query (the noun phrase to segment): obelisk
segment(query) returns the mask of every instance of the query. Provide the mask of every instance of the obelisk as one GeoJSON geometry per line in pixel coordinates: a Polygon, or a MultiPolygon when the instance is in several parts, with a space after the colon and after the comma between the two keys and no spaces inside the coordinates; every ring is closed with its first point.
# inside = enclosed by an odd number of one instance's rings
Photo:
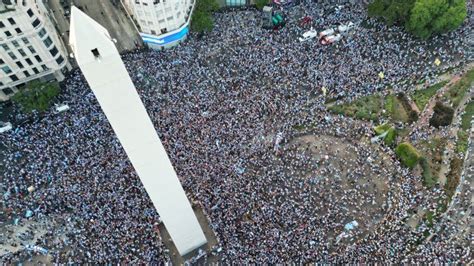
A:
{"type": "Polygon", "coordinates": [[[203,245],[207,242],[204,234],[181,185],[174,169],[145,108],[127,71],[115,45],[107,30],[73,5],[71,13],[69,42],[75,58],[81,70],[127,155],[138,175],[180,254],[182,256],[203,245]]]}

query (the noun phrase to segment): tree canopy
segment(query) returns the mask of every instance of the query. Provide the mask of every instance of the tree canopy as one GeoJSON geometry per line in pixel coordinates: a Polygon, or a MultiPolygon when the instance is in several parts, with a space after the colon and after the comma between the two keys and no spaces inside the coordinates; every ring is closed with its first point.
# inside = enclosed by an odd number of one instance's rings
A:
{"type": "Polygon", "coordinates": [[[382,18],[389,26],[394,24],[403,26],[411,33],[421,38],[426,39],[435,34],[440,34],[454,30],[462,24],[467,15],[466,0],[376,0],[369,5],[368,10],[369,16],[382,18]]]}
{"type": "Polygon", "coordinates": [[[267,5],[269,1],[267,0],[255,0],[255,4],[257,9],[262,10],[265,5],[267,5]]]}
{"type": "Polygon", "coordinates": [[[214,22],[212,16],[212,12],[215,12],[219,7],[215,0],[197,0],[195,9],[192,16],[191,28],[192,30],[200,33],[212,31],[214,22]]]}
{"type": "Polygon", "coordinates": [[[30,113],[34,110],[41,112],[46,111],[51,105],[55,97],[59,94],[60,90],[59,86],[57,82],[51,82],[43,83],[37,80],[31,82],[26,85],[26,88],[22,89],[16,94],[12,97],[12,101],[20,106],[25,113],[30,113]]]}

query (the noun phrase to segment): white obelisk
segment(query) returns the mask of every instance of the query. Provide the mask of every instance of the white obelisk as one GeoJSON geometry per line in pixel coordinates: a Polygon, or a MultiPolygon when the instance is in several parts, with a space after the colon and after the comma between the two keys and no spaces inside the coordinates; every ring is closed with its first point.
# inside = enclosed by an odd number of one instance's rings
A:
{"type": "Polygon", "coordinates": [[[206,239],[164,148],[131,79],[107,30],[74,6],[71,13],[70,32],[70,44],[77,62],[88,83],[138,175],[180,254],[184,255],[206,243],[206,239]]]}

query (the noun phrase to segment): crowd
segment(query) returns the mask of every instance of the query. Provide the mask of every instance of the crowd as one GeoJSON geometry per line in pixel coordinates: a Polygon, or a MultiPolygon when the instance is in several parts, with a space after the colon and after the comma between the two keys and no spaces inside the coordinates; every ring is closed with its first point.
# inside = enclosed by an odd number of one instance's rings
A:
{"type": "MultiPolygon", "coordinates": [[[[193,203],[203,208],[222,248],[219,258],[225,262],[253,263],[312,262],[330,263],[401,262],[410,256],[412,262],[466,262],[466,246],[446,245],[435,246],[453,255],[438,258],[431,252],[421,252],[416,248],[425,228],[413,229],[406,225],[407,218],[421,206],[432,209],[433,199],[444,195],[441,189],[426,190],[420,184],[420,178],[401,166],[390,149],[363,143],[371,134],[372,124],[332,115],[324,107],[324,100],[350,101],[360,96],[384,91],[389,86],[398,91],[410,91],[419,80],[433,81],[440,72],[466,63],[468,48],[462,37],[473,25],[466,25],[452,33],[425,41],[416,40],[400,28],[387,26],[366,17],[362,6],[353,5],[319,18],[320,6],[306,5],[285,10],[290,22],[280,32],[261,29],[261,14],[255,10],[231,11],[216,14],[214,31],[203,36],[190,36],[182,46],[161,52],[138,50],[124,55],[123,59],[183,185],[193,203]],[[296,12],[302,8],[305,14],[315,17],[314,26],[320,29],[351,21],[359,26],[336,45],[322,46],[313,41],[301,43],[296,38],[305,31],[298,26],[296,12]],[[303,135],[330,136],[314,148],[293,142],[303,135]],[[345,223],[357,219],[361,226],[347,239],[336,241],[345,223]],[[280,147],[275,153],[274,139],[279,132],[284,137],[280,147]],[[334,149],[330,140],[343,142],[347,151],[334,149]],[[443,64],[438,68],[432,63],[438,56],[443,64]],[[321,87],[328,87],[328,96],[322,96],[321,87]],[[385,76],[382,80],[377,74],[382,71],[385,76]]],[[[63,99],[72,109],[66,113],[48,115],[36,123],[26,124],[7,134],[0,135],[0,142],[5,148],[0,184],[4,199],[5,212],[9,217],[49,222],[47,233],[34,244],[48,249],[55,262],[94,263],[118,262],[127,263],[161,263],[171,260],[158,232],[159,217],[80,71],[74,70],[66,80],[63,99]],[[33,211],[33,217],[23,218],[26,211],[33,211]]],[[[24,254],[20,252],[0,257],[2,263],[16,262],[24,254]]]]}

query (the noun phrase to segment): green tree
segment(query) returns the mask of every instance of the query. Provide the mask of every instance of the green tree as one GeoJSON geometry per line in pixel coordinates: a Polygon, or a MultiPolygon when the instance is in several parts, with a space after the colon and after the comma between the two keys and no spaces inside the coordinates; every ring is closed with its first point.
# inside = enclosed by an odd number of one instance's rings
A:
{"type": "Polygon", "coordinates": [[[264,6],[266,6],[268,4],[268,0],[256,0],[255,3],[257,9],[262,10],[264,6]]]}
{"type": "Polygon", "coordinates": [[[25,113],[30,113],[34,110],[41,112],[46,111],[51,105],[55,97],[59,95],[60,89],[58,83],[52,82],[43,83],[36,80],[31,82],[26,85],[26,87],[12,97],[12,101],[20,106],[25,113]]]}
{"type": "Polygon", "coordinates": [[[207,32],[211,31],[213,28],[213,20],[210,14],[206,12],[199,11],[195,11],[192,18],[191,28],[192,30],[200,33],[207,32]]]}
{"type": "Polygon", "coordinates": [[[457,1],[460,3],[455,3],[454,5],[449,7],[446,12],[440,16],[434,21],[433,26],[434,33],[440,34],[441,33],[448,32],[454,30],[462,24],[464,20],[467,16],[467,10],[465,4],[461,1],[457,1]]]}
{"type": "Polygon", "coordinates": [[[424,39],[428,38],[434,34],[439,34],[454,30],[462,24],[467,15],[466,0],[376,0],[368,5],[368,16],[382,18],[389,26],[395,24],[405,26],[406,30],[419,37],[424,39]]]}
{"type": "Polygon", "coordinates": [[[196,4],[195,11],[202,12],[206,12],[210,13],[215,12],[219,9],[219,6],[216,0],[197,0],[196,4]]]}
{"type": "Polygon", "coordinates": [[[212,31],[214,23],[212,16],[212,13],[218,10],[219,6],[216,0],[197,0],[194,12],[193,11],[191,27],[192,30],[200,33],[212,31]]]}
{"type": "Polygon", "coordinates": [[[402,24],[409,18],[411,9],[412,9],[415,1],[413,0],[376,0],[370,4],[369,3],[368,10],[368,15],[372,17],[377,17],[381,18],[389,25],[398,24],[402,24]]]}

